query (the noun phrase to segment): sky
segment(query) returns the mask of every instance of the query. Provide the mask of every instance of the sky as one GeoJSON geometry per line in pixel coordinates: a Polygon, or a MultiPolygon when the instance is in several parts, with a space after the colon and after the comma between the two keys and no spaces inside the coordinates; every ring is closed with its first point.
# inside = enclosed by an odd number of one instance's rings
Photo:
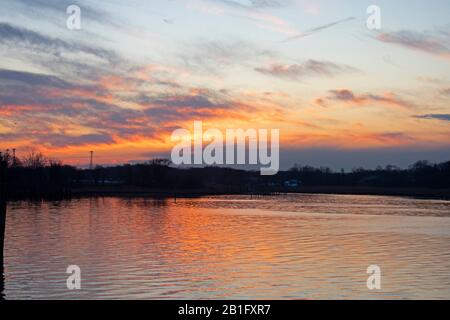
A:
{"type": "Polygon", "coordinates": [[[448,0],[413,1],[361,0],[168,0],[142,1],[6,0],[0,5],[0,149],[16,148],[19,157],[34,149],[68,164],[83,166],[89,162],[89,151],[94,150],[96,164],[116,164],[145,161],[157,157],[168,157],[172,148],[171,133],[178,128],[192,129],[194,121],[203,121],[205,128],[255,128],[280,129],[281,167],[286,170],[295,163],[346,169],[390,164],[405,167],[418,160],[445,161],[450,160],[450,4],[448,0]],[[74,4],[81,8],[81,30],[67,29],[67,7],[74,4]],[[366,25],[369,5],[377,5],[381,10],[381,30],[369,30],[366,25]]]}

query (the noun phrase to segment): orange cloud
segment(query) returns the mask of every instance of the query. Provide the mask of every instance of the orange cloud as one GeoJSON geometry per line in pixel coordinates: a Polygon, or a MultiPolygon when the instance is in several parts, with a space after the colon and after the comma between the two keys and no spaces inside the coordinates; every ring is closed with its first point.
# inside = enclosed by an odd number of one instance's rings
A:
{"type": "Polygon", "coordinates": [[[367,93],[358,95],[349,89],[338,89],[334,90],[329,90],[330,95],[325,98],[317,98],[315,101],[316,104],[322,106],[326,106],[328,101],[341,102],[347,104],[360,106],[370,104],[376,104],[400,107],[405,109],[410,110],[415,108],[415,104],[411,102],[404,100],[400,98],[392,92],[386,92],[380,95],[376,94],[367,93]]]}

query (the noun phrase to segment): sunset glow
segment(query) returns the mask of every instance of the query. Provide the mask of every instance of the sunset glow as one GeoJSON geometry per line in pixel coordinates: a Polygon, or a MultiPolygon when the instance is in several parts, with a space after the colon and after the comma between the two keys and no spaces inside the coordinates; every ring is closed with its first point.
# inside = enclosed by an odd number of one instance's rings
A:
{"type": "MultiPolygon", "coordinates": [[[[92,1],[78,1],[82,14],[82,30],[69,30],[66,25],[68,1],[49,1],[38,6],[26,1],[3,1],[0,16],[0,139],[2,148],[16,148],[20,157],[32,149],[38,149],[50,157],[60,159],[69,164],[84,166],[88,163],[89,150],[95,150],[96,164],[117,164],[168,156],[173,145],[169,137],[176,128],[190,129],[194,121],[203,121],[204,125],[216,128],[256,128],[281,129],[281,166],[289,167],[313,150],[359,156],[347,164],[351,167],[370,158],[383,165],[385,152],[428,154],[428,160],[443,161],[450,155],[450,109],[450,37],[447,13],[450,7],[447,0],[419,1],[377,1],[382,10],[382,30],[369,30],[366,26],[368,1],[307,1],[301,0],[265,1],[178,0],[174,1],[136,1],[131,5],[114,2],[107,5],[92,1]],[[417,18],[423,12],[428,12],[427,17],[417,18]]],[[[317,155],[308,155],[311,164],[328,164],[317,155]]],[[[404,157],[393,164],[403,165],[415,161],[417,157],[404,157]]]]}

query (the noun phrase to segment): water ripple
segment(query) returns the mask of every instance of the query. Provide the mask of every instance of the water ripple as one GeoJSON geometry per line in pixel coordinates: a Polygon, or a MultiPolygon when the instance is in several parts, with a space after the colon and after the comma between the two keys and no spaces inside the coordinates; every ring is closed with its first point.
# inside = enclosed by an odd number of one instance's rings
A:
{"type": "Polygon", "coordinates": [[[287,195],[254,199],[243,196],[230,196],[169,200],[110,198],[81,199],[57,202],[12,202],[8,208],[5,248],[5,297],[9,299],[204,299],[212,298],[233,299],[245,298],[260,299],[348,298],[367,299],[393,298],[412,299],[450,298],[450,201],[444,201],[372,196],[287,195]],[[382,290],[374,292],[366,288],[367,265],[378,264],[382,270],[382,290]],[[77,292],[66,289],[67,265],[77,265],[81,267],[82,289],[77,292]]]}

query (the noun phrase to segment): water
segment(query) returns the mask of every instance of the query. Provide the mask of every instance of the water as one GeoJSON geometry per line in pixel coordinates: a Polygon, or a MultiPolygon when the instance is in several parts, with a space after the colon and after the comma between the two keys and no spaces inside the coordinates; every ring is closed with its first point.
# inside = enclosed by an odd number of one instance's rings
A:
{"type": "Polygon", "coordinates": [[[136,198],[96,198],[54,202],[12,202],[8,208],[5,247],[5,299],[210,299],[214,298],[229,299],[435,299],[450,299],[450,201],[426,200],[393,197],[318,195],[288,195],[253,199],[243,196],[206,197],[197,199],[159,200],[136,198]],[[369,265],[378,265],[382,272],[382,290],[368,291],[366,270],[369,265]],[[78,265],[81,269],[81,291],[70,291],[66,286],[68,265],[78,265]]]}

